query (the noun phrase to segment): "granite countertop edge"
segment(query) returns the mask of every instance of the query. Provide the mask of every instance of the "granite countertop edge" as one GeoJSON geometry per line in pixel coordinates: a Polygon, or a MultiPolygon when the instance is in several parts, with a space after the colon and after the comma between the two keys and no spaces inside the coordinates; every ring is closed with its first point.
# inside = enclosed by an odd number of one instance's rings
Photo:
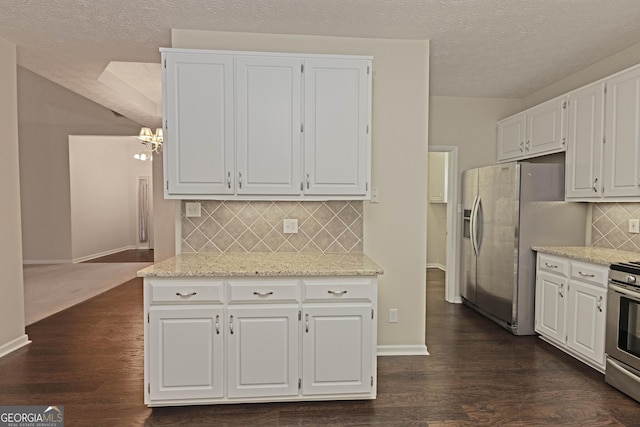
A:
{"type": "Polygon", "coordinates": [[[285,277],[304,276],[308,277],[335,276],[371,276],[384,274],[384,270],[367,256],[363,253],[318,254],[300,253],[250,253],[236,254],[202,253],[200,254],[180,254],[150,266],[137,272],[137,277],[163,277],[167,278],[190,277],[285,277]]]}
{"type": "Polygon", "coordinates": [[[640,261],[640,253],[621,250],[586,246],[533,246],[532,250],[546,254],[566,257],[574,260],[608,266],[614,263],[634,261],[640,261]]]}

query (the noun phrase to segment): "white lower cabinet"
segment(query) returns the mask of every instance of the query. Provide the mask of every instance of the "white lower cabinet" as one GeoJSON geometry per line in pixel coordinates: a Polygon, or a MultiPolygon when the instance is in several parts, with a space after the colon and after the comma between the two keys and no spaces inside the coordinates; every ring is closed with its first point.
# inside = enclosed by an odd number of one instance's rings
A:
{"type": "Polygon", "coordinates": [[[299,375],[298,358],[299,354],[298,325],[298,306],[290,307],[234,307],[227,310],[228,325],[227,378],[227,394],[229,398],[261,397],[272,396],[297,396],[299,375]]]}
{"type": "Polygon", "coordinates": [[[301,278],[230,278],[223,280],[215,278],[145,278],[145,405],[156,406],[305,400],[372,399],[376,397],[376,329],[377,277],[301,278]]]}
{"type": "Polygon", "coordinates": [[[604,351],[605,337],[607,278],[608,271],[607,267],[539,253],[537,257],[535,328],[543,339],[601,372],[605,370],[605,355],[604,351]]]}

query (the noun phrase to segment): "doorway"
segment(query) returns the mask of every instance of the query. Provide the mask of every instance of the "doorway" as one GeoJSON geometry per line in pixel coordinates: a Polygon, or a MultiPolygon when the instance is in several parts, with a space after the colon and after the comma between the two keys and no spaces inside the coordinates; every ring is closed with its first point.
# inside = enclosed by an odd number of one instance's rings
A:
{"type": "Polygon", "coordinates": [[[439,249],[432,246],[431,250],[439,250],[444,252],[445,256],[435,265],[429,263],[429,241],[427,241],[427,267],[432,266],[445,270],[445,301],[452,303],[461,303],[458,284],[458,237],[458,212],[460,208],[458,200],[458,146],[446,146],[428,145],[428,153],[446,153],[441,158],[445,159],[442,177],[444,181],[444,192],[442,196],[445,202],[434,202],[441,206],[430,211],[437,213],[442,212],[443,219],[435,217],[431,218],[427,214],[427,230],[434,227],[444,227],[446,235],[438,245],[439,249]]]}

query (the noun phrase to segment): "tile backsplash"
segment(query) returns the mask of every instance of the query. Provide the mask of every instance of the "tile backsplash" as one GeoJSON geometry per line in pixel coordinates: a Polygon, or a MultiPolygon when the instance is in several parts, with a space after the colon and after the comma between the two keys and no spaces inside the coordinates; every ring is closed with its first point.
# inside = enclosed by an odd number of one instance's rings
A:
{"type": "Polygon", "coordinates": [[[628,232],[628,219],[640,219],[640,203],[592,203],[592,246],[624,250],[635,252],[640,252],[640,234],[633,234],[628,232]]]}
{"type": "Polygon", "coordinates": [[[232,201],[201,201],[201,217],[185,217],[185,200],[181,205],[182,242],[182,253],[213,252],[323,252],[330,253],[363,252],[363,201],[291,202],[252,201],[248,202],[232,201]],[[286,218],[298,219],[298,234],[283,234],[283,220],[286,218]]]}

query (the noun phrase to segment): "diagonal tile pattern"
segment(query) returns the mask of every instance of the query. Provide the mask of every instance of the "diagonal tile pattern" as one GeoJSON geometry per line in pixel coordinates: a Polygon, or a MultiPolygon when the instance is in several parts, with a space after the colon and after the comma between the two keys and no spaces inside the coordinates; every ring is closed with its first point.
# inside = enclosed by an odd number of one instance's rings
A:
{"type": "Polygon", "coordinates": [[[633,234],[628,232],[628,219],[640,219],[640,203],[592,203],[592,246],[623,250],[634,252],[640,252],[640,234],[633,234]]]}
{"type": "Polygon", "coordinates": [[[234,201],[201,201],[202,217],[187,218],[185,214],[185,201],[181,205],[182,219],[182,253],[213,252],[313,252],[332,253],[363,252],[363,201],[304,202],[234,201]],[[282,223],[284,218],[293,218],[298,219],[299,230],[298,234],[283,234],[282,223]]]}

